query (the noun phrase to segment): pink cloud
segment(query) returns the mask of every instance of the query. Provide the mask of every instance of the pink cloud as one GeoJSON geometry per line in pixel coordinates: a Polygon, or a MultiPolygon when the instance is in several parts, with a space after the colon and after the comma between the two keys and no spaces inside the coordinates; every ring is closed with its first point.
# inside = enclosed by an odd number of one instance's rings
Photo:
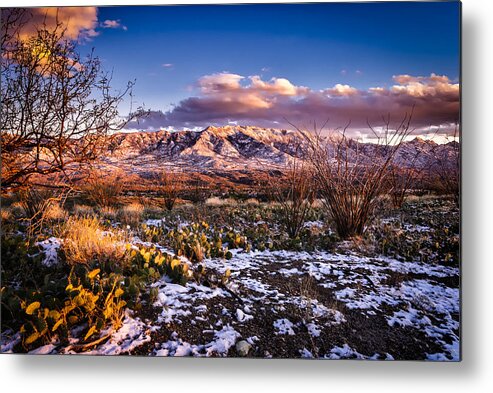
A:
{"type": "Polygon", "coordinates": [[[327,89],[323,92],[331,96],[353,96],[359,94],[359,90],[346,84],[344,85],[340,84],[336,84],[333,88],[327,89]]]}
{"type": "Polygon", "coordinates": [[[273,78],[267,82],[263,81],[260,76],[255,75],[250,77],[251,85],[247,89],[254,91],[261,92],[265,92],[271,94],[276,94],[284,96],[291,96],[302,95],[308,91],[308,88],[294,86],[290,81],[284,78],[273,78]]]}
{"type": "Polygon", "coordinates": [[[382,117],[390,113],[395,122],[399,122],[414,107],[413,126],[420,130],[431,125],[437,126],[451,123],[458,120],[459,112],[459,85],[453,83],[445,76],[431,75],[427,77],[417,77],[406,75],[398,75],[393,78],[396,83],[390,87],[375,87],[365,90],[359,90],[348,85],[337,84],[333,87],[318,91],[294,84],[285,78],[275,78],[264,80],[258,76],[245,77],[237,74],[223,72],[204,76],[197,81],[198,94],[180,102],[171,110],[165,113],[160,113],[153,124],[160,127],[172,126],[177,128],[184,127],[196,127],[212,125],[224,125],[231,121],[247,124],[269,127],[288,127],[286,120],[294,124],[302,125],[312,121],[323,122],[328,119],[334,127],[342,126],[351,121],[351,130],[356,134],[367,127],[367,120],[377,127],[382,121],[382,117]]]}
{"type": "Polygon", "coordinates": [[[414,77],[407,75],[402,75],[394,76],[393,78],[398,84],[391,87],[391,92],[395,94],[401,94],[411,96],[416,98],[431,97],[440,97],[441,99],[454,100],[458,99],[459,93],[459,83],[453,84],[447,76],[440,76],[433,73],[428,77],[414,77]]]}
{"type": "Polygon", "coordinates": [[[200,88],[202,93],[206,94],[210,94],[219,93],[223,91],[232,91],[241,89],[240,81],[245,77],[235,74],[223,72],[204,76],[198,80],[198,85],[200,88]]]}
{"type": "MultiPolygon", "coordinates": [[[[89,39],[99,34],[96,30],[98,24],[97,7],[47,7],[43,8],[27,8],[22,21],[22,27],[19,32],[20,38],[25,39],[33,35],[37,29],[44,25],[49,29],[53,28],[60,22],[65,30],[65,37],[71,39],[89,39]]],[[[8,8],[2,12],[9,12],[8,8]]]]}

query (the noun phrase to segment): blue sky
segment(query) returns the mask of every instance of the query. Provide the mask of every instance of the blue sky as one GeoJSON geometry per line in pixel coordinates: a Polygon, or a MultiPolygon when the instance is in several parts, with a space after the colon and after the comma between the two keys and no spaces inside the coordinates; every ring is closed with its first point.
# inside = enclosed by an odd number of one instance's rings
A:
{"type": "Polygon", "coordinates": [[[127,29],[106,29],[89,43],[104,60],[106,67],[114,70],[115,85],[120,85],[129,79],[136,78],[135,98],[151,109],[163,109],[190,95],[190,88],[200,76],[225,71],[242,75],[261,75],[265,78],[283,77],[295,84],[321,89],[340,83],[363,89],[392,84],[392,76],[403,74],[418,75],[443,74],[455,81],[459,75],[459,8],[456,2],[432,3],[383,3],[239,5],[223,6],[99,7],[98,20],[119,20],[127,29]]]}
{"type": "Polygon", "coordinates": [[[90,7],[42,8],[32,9],[34,25],[48,17],[53,24],[57,17],[69,26],[70,38],[79,38],[83,52],[94,48],[107,71],[113,71],[113,86],[123,88],[129,80],[136,80],[133,98],[135,103],[153,111],[145,121],[129,126],[153,131],[163,128],[199,128],[209,125],[242,124],[279,127],[287,125],[286,119],[294,123],[332,119],[334,126],[346,125],[349,120],[356,131],[367,126],[367,120],[381,121],[381,116],[390,113],[399,120],[414,107],[414,123],[421,130],[427,127],[455,129],[452,124],[459,120],[459,100],[460,2],[408,2],[234,5],[90,7]]]}

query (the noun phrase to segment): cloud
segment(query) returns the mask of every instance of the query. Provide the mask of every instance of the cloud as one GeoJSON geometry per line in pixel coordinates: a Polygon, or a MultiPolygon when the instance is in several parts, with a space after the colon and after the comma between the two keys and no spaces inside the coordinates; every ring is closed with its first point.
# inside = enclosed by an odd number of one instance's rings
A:
{"type": "Polygon", "coordinates": [[[55,28],[59,23],[64,30],[64,37],[70,39],[88,40],[100,34],[98,29],[121,29],[126,31],[127,27],[122,24],[120,20],[112,20],[108,19],[101,22],[98,21],[98,7],[41,7],[39,8],[29,8],[25,9],[19,8],[13,8],[2,10],[2,13],[12,13],[21,11],[25,11],[19,21],[19,34],[21,39],[26,39],[36,34],[37,29],[45,27],[49,30],[55,28]]]}
{"type": "Polygon", "coordinates": [[[400,94],[410,96],[416,98],[422,98],[439,97],[445,100],[456,100],[459,95],[459,84],[452,84],[450,80],[447,76],[441,76],[433,73],[428,77],[415,77],[408,75],[399,75],[392,77],[398,84],[391,87],[391,92],[395,94],[400,94]]]}
{"type": "Polygon", "coordinates": [[[356,95],[359,93],[357,89],[346,84],[345,85],[339,84],[337,84],[332,88],[324,90],[325,93],[330,96],[351,96],[356,95]]]}
{"type": "Polygon", "coordinates": [[[404,75],[393,76],[394,83],[390,87],[378,86],[363,90],[344,84],[337,84],[331,88],[316,90],[297,85],[285,78],[274,78],[264,80],[258,75],[247,77],[227,72],[202,76],[196,83],[194,96],[184,99],[168,112],[150,116],[148,120],[150,130],[163,127],[188,128],[227,124],[233,122],[269,127],[290,127],[286,120],[301,127],[311,121],[323,122],[330,118],[330,125],[335,127],[342,126],[351,121],[351,131],[356,135],[361,134],[367,127],[367,121],[376,126],[381,125],[383,116],[390,114],[396,125],[414,107],[412,126],[421,132],[427,127],[452,123],[458,120],[459,112],[459,85],[452,83],[448,77],[432,74],[428,77],[404,75]]]}
{"type": "Polygon", "coordinates": [[[223,92],[239,90],[241,88],[240,81],[245,78],[239,75],[225,72],[203,76],[198,80],[198,84],[203,94],[214,94],[223,92]]]}
{"type": "MultiPolygon", "coordinates": [[[[45,25],[48,29],[54,28],[59,22],[65,30],[65,37],[71,39],[90,39],[99,33],[95,30],[98,26],[97,7],[47,7],[45,8],[31,8],[27,9],[21,20],[22,26],[19,32],[21,39],[25,39],[30,37],[35,34],[36,29],[45,25]]],[[[7,9],[1,11],[6,13],[18,11],[18,9],[7,9]]]]}
{"type": "Polygon", "coordinates": [[[127,26],[123,25],[122,25],[120,20],[105,20],[99,25],[103,28],[117,29],[121,29],[126,31],[128,30],[127,26]]]}
{"type": "Polygon", "coordinates": [[[265,92],[271,94],[277,94],[283,96],[294,96],[302,94],[308,90],[303,87],[297,87],[293,85],[290,81],[284,78],[273,78],[269,81],[265,82],[261,80],[260,76],[255,75],[250,77],[249,78],[251,82],[251,86],[246,89],[259,92],[265,92]]]}
{"type": "Polygon", "coordinates": [[[173,64],[171,63],[164,63],[160,65],[164,68],[172,68],[173,66],[173,64]]]}

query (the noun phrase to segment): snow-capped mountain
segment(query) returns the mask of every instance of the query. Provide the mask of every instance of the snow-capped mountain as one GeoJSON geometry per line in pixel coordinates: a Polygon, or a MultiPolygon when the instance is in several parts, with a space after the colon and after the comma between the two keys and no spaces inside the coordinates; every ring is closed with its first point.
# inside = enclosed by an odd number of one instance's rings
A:
{"type": "MultiPolygon", "coordinates": [[[[152,170],[165,166],[177,164],[195,171],[245,171],[263,169],[269,165],[280,166],[293,157],[302,158],[307,150],[307,138],[295,131],[247,126],[232,126],[216,127],[210,126],[201,131],[167,131],[122,133],[115,135],[104,161],[117,167],[121,167],[134,173],[152,170]]],[[[402,167],[411,166],[423,168],[430,165],[435,157],[452,157],[458,150],[457,142],[439,145],[430,140],[416,138],[402,144],[395,157],[395,162],[402,167]]],[[[370,162],[384,154],[382,146],[354,141],[350,144],[349,151],[350,162],[356,156],[370,162]]],[[[335,142],[328,149],[335,151],[335,142]]]]}

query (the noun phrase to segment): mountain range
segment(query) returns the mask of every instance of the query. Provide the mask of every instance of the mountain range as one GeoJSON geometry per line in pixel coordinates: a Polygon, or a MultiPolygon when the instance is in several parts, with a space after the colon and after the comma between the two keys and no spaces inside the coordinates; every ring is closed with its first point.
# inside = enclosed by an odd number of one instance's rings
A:
{"type": "MultiPolygon", "coordinates": [[[[294,157],[303,158],[308,143],[305,137],[296,131],[248,126],[233,126],[215,127],[211,126],[199,131],[167,131],[118,133],[114,135],[104,159],[105,164],[122,169],[126,172],[142,175],[171,166],[178,166],[183,169],[193,172],[224,175],[230,176],[234,173],[246,174],[251,171],[260,170],[270,167],[280,167],[294,157]]],[[[438,144],[433,141],[417,137],[402,143],[395,157],[395,164],[404,167],[411,165],[418,168],[425,168],[432,165],[437,156],[452,160],[458,153],[458,142],[451,142],[444,144],[438,144]]],[[[350,157],[358,156],[369,162],[382,155],[382,147],[374,143],[363,143],[354,141],[350,147],[350,157]]]]}

